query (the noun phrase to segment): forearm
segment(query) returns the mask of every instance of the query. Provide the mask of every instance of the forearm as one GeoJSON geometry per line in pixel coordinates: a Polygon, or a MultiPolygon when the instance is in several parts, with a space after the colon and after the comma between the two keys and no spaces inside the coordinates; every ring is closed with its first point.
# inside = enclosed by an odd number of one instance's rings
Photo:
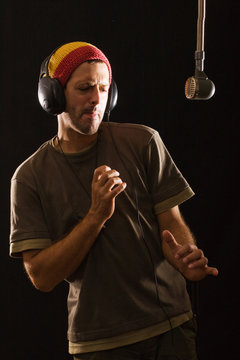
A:
{"type": "Polygon", "coordinates": [[[40,290],[45,291],[51,291],[56,285],[69,276],[76,270],[83,261],[97,238],[103,226],[104,222],[96,219],[95,215],[88,213],[84,219],[74,227],[72,231],[66,236],[49,247],[33,254],[26,252],[24,255],[24,262],[26,270],[34,286],[40,290]]]}

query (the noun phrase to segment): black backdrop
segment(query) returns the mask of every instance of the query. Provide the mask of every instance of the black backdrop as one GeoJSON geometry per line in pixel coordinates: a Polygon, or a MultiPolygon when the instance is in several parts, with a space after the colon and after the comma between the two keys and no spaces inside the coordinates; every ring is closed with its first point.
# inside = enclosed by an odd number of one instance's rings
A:
{"type": "Polygon", "coordinates": [[[56,133],[56,119],[44,113],[37,101],[37,82],[40,63],[54,48],[65,42],[77,40],[92,42],[103,50],[110,60],[119,91],[118,107],[111,114],[111,121],[142,123],[153,127],[158,130],[177,164],[196,192],[196,196],[181,207],[183,213],[199,243],[206,253],[211,264],[219,267],[219,278],[207,278],[199,284],[198,306],[199,324],[199,352],[201,360],[224,358],[235,358],[238,352],[236,342],[237,304],[237,261],[239,250],[239,217],[237,175],[238,162],[239,117],[237,93],[239,78],[239,66],[237,62],[239,0],[227,0],[207,1],[206,38],[206,53],[205,70],[216,86],[216,94],[208,101],[188,101],[184,95],[184,85],[186,78],[194,73],[194,54],[196,43],[197,0],[172,1],[142,0],[105,1],[41,0],[26,1],[2,0],[0,5],[1,47],[1,163],[1,259],[0,263],[1,285],[1,340],[0,355],[2,359],[15,360],[21,359],[30,360],[71,359],[67,353],[66,329],[67,325],[66,301],[67,289],[65,283],[61,284],[50,294],[41,293],[34,289],[24,272],[21,261],[8,258],[9,216],[9,188],[11,175],[17,166],[46,140],[56,133]]]}

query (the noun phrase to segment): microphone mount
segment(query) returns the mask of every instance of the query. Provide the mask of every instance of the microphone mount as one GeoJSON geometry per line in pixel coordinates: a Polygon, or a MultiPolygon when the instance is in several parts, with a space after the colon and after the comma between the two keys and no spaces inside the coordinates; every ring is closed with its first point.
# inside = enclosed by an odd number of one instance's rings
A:
{"type": "Polygon", "coordinates": [[[198,0],[198,9],[197,32],[197,40],[196,49],[194,57],[195,59],[195,75],[187,79],[185,86],[185,95],[187,99],[194,100],[206,100],[210,98],[214,95],[215,91],[215,86],[212,81],[208,79],[207,75],[204,72],[204,66],[205,54],[204,47],[205,29],[206,7],[206,0],[198,0]]]}

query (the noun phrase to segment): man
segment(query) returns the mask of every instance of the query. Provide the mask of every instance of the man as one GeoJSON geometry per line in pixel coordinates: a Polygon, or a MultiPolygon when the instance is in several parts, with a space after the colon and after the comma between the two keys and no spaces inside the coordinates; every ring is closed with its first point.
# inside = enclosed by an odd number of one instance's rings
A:
{"type": "Polygon", "coordinates": [[[69,315],[69,326],[68,330],[69,350],[75,359],[196,359],[193,316],[184,277],[191,281],[198,281],[209,275],[218,275],[217,269],[208,266],[208,260],[196,245],[192,235],[181,214],[178,205],[191,197],[194,193],[175,165],[156,131],[148,127],[135,124],[119,124],[102,121],[105,111],[109,111],[109,98],[112,94],[112,76],[110,63],[104,54],[93,45],[82,42],[72,42],[59,47],[45,60],[40,76],[39,99],[45,110],[58,114],[58,134],[39,149],[17,169],[12,179],[11,196],[11,256],[23,256],[24,265],[30,279],[36,288],[43,291],[50,291],[65,278],[69,283],[68,307],[69,315]]]}

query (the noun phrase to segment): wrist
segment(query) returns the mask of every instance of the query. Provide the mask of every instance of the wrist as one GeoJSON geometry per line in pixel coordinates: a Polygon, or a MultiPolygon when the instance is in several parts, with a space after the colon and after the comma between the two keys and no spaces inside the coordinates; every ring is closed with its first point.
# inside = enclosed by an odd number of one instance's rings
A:
{"type": "Polygon", "coordinates": [[[93,227],[99,229],[100,229],[105,226],[104,225],[107,220],[102,215],[95,212],[91,209],[90,209],[87,214],[85,218],[86,221],[93,227]]]}

